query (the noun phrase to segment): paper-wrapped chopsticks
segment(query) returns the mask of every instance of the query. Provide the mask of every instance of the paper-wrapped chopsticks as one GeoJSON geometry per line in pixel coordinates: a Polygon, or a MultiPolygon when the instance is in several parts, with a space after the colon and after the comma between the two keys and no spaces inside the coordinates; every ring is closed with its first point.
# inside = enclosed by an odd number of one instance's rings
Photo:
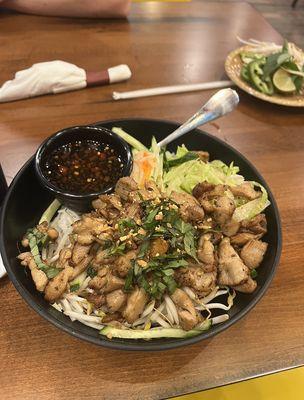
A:
{"type": "Polygon", "coordinates": [[[130,68],[126,65],[120,65],[101,70],[91,72],[70,63],[59,60],[37,63],[26,69],[16,73],[14,79],[5,82],[0,89],[0,103],[33,97],[48,94],[54,94],[81,89],[92,86],[100,86],[107,85],[118,82],[124,81],[130,78],[132,74],[130,68]]]}
{"type": "Polygon", "coordinates": [[[162,95],[167,94],[188,92],[195,91],[213,89],[223,88],[232,86],[234,82],[227,80],[222,81],[217,81],[191,84],[160,87],[144,89],[134,91],[124,92],[113,92],[112,96],[114,100],[129,99],[143,97],[162,95]]]}

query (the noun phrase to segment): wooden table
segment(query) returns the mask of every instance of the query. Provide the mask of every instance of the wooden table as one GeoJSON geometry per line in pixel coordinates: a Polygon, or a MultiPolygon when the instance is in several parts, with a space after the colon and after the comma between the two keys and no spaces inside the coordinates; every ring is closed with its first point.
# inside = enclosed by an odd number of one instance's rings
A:
{"type": "MultiPolygon", "coordinates": [[[[303,279],[304,207],[304,111],[269,105],[240,92],[241,101],[237,110],[219,122],[220,129],[210,125],[207,130],[225,140],[242,152],[254,163],[269,183],[277,199],[283,223],[284,247],[279,269],[269,290],[262,300],[249,315],[225,332],[210,340],[188,347],[161,353],[131,353],[108,350],[91,345],[64,334],[39,317],[24,303],[7,278],[0,281],[0,396],[7,400],[56,399],[159,399],[209,388],[300,365],[304,359],[303,279]]],[[[132,68],[133,77],[129,82],[115,86],[115,90],[129,90],[143,87],[222,79],[224,75],[224,58],[237,45],[236,35],[278,41],[281,37],[252,7],[244,3],[209,3],[204,1],[188,3],[151,3],[134,5],[129,21],[96,21],[33,17],[7,14],[0,15],[0,82],[12,77],[13,72],[40,61],[62,59],[90,69],[126,63],[132,68]]],[[[8,179],[12,177],[45,137],[63,127],[117,117],[145,116],[183,121],[189,116],[210,96],[211,92],[192,93],[118,102],[111,101],[112,87],[105,87],[0,105],[0,159],[8,179]]]]}

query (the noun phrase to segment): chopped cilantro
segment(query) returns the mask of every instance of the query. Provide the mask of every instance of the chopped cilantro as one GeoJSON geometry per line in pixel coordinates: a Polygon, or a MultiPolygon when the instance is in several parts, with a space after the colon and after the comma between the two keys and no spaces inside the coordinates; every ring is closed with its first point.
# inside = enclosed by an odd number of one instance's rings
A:
{"type": "Polygon", "coordinates": [[[78,290],[79,290],[80,286],[80,285],[79,283],[75,283],[77,284],[70,285],[70,292],[74,292],[78,290]]]}
{"type": "Polygon", "coordinates": [[[258,275],[257,271],[255,270],[257,269],[252,269],[250,273],[251,278],[255,279],[258,275]]]}
{"type": "Polygon", "coordinates": [[[87,275],[92,278],[96,276],[97,274],[97,270],[91,265],[90,264],[87,270],[87,275]]]}

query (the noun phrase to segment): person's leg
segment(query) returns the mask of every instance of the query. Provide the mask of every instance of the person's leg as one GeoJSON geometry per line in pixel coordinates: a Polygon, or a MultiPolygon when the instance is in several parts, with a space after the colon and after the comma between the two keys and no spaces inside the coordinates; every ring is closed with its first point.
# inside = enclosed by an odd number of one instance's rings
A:
{"type": "Polygon", "coordinates": [[[130,8],[130,0],[50,0],[6,0],[2,1],[0,0],[0,7],[3,7],[25,13],[34,14],[54,16],[80,17],[97,18],[122,18],[127,16],[130,8]]]}

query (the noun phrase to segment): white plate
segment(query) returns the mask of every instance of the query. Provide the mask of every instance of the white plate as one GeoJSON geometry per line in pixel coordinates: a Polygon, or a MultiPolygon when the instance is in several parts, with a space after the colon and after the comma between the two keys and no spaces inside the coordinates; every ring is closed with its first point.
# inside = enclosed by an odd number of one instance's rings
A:
{"type": "Polygon", "coordinates": [[[6,270],[3,264],[2,258],[0,254],[0,278],[1,278],[6,275],[6,270]]]}

